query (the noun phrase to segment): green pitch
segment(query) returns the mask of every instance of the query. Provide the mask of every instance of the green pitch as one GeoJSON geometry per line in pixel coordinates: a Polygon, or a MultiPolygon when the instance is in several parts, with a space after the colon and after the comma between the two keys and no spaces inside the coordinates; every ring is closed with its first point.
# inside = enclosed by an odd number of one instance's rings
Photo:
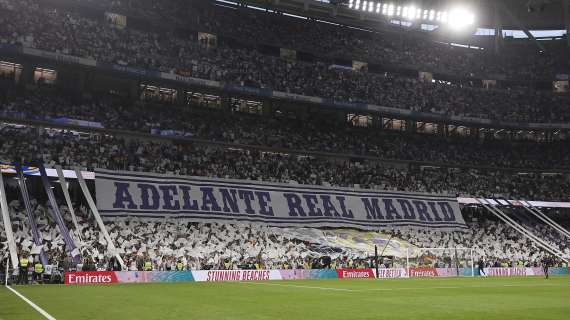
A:
{"type": "MultiPolygon", "coordinates": [[[[231,319],[244,320],[267,319],[347,320],[360,319],[420,320],[465,319],[505,320],[514,319],[570,319],[570,277],[560,276],[547,280],[535,277],[517,278],[481,278],[417,279],[387,280],[327,280],[227,283],[133,284],[101,286],[68,286],[58,285],[14,286],[15,289],[59,320],[110,319],[130,320],[159,319],[203,319],[212,320],[231,319]]],[[[0,290],[0,320],[23,320],[42,319],[39,314],[3,286],[0,290]]]]}

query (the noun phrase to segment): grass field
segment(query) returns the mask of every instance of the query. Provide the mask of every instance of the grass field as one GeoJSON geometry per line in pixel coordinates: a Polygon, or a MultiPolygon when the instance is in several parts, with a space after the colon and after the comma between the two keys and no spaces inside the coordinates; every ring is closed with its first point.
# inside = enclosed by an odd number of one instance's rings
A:
{"type": "MultiPolygon", "coordinates": [[[[487,320],[530,319],[570,319],[570,277],[560,276],[547,280],[535,277],[517,278],[454,278],[386,280],[318,280],[296,281],[204,283],[101,285],[70,286],[56,285],[17,286],[13,287],[58,320],[108,319],[135,320],[150,319],[236,319],[240,320],[271,319],[351,320],[356,319],[422,319],[483,319],[487,320]]],[[[0,291],[0,320],[24,320],[43,319],[40,315],[6,288],[2,287],[0,291]]]]}

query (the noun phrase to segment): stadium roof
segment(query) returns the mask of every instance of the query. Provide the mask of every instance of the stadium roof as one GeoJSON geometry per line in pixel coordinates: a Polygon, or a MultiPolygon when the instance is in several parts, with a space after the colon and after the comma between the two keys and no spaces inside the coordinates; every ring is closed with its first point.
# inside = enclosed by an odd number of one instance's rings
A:
{"type": "MultiPolygon", "coordinates": [[[[459,6],[464,6],[473,12],[476,18],[471,30],[476,32],[476,28],[493,28],[496,18],[500,19],[503,29],[508,30],[566,30],[564,12],[568,11],[568,1],[564,0],[467,0],[463,1],[441,0],[377,0],[367,1],[353,0],[361,3],[365,1],[369,4],[374,1],[374,7],[378,2],[400,6],[414,6],[427,9],[444,10],[459,6]]],[[[239,1],[260,8],[265,8],[296,15],[323,19],[349,25],[382,29],[382,22],[387,25],[393,17],[387,17],[373,9],[369,12],[349,8],[350,0],[243,0],[239,1]]],[[[233,2],[238,0],[227,0],[233,2]]]]}

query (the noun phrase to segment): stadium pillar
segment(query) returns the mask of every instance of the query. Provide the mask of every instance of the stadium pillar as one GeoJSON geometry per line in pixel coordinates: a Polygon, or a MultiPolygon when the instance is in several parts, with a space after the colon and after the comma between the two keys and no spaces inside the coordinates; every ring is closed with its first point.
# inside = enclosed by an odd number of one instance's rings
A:
{"type": "Polygon", "coordinates": [[[417,122],[413,120],[406,120],[406,131],[412,133],[418,132],[417,131],[417,122]]]}
{"type": "Polygon", "coordinates": [[[495,2],[494,19],[495,34],[494,39],[494,45],[495,53],[498,54],[500,53],[503,45],[503,34],[501,14],[500,13],[501,11],[497,2],[495,2]]]}
{"type": "Polygon", "coordinates": [[[177,90],[177,92],[175,104],[179,106],[184,106],[186,101],[186,91],[184,87],[178,87],[177,90]]]}
{"type": "Polygon", "coordinates": [[[377,115],[379,116],[375,117],[374,127],[380,129],[380,130],[384,129],[383,123],[384,125],[383,116],[381,115],[377,115]]]}
{"type": "Polygon", "coordinates": [[[222,109],[231,113],[232,111],[232,100],[230,95],[228,94],[223,94],[221,95],[222,103],[222,109]]]}
{"type": "Polygon", "coordinates": [[[564,9],[564,25],[566,28],[566,46],[570,47],[570,0],[565,0],[561,2],[564,9]]]}
{"type": "Polygon", "coordinates": [[[409,247],[407,247],[406,250],[406,271],[409,277],[409,268],[410,270],[409,263],[409,247]]]}
{"type": "Polygon", "coordinates": [[[457,249],[458,248],[454,248],[454,256],[455,260],[456,272],[457,276],[459,276],[459,267],[460,267],[458,258],[457,249]]]}
{"type": "Polygon", "coordinates": [[[34,79],[33,75],[34,75],[35,66],[32,64],[25,63],[23,67],[22,73],[20,78],[20,82],[24,84],[30,84],[30,85],[34,84],[34,79]]]}
{"type": "Polygon", "coordinates": [[[5,286],[8,286],[8,279],[9,267],[10,259],[8,256],[6,262],[5,279],[5,286]]]}
{"type": "Polygon", "coordinates": [[[265,116],[271,117],[273,114],[273,102],[268,100],[262,100],[262,115],[265,116]]]}
{"type": "Polygon", "coordinates": [[[138,100],[140,99],[140,81],[131,81],[129,85],[128,92],[129,92],[128,95],[132,98],[138,100]]]}
{"type": "Polygon", "coordinates": [[[479,139],[480,128],[471,128],[470,133],[471,136],[477,139],[479,139]]]}
{"type": "Polygon", "coordinates": [[[471,276],[474,277],[474,263],[473,248],[471,248],[470,251],[471,268],[471,276]]]}
{"type": "Polygon", "coordinates": [[[448,135],[448,127],[446,124],[442,123],[435,123],[437,130],[437,135],[445,137],[448,135]]]}
{"type": "Polygon", "coordinates": [[[376,244],[375,247],[375,260],[374,258],[375,264],[376,276],[378,279],[379,271],[379,267],[378,263],[379,265],[378,252],[378,248],[376,244]]]}

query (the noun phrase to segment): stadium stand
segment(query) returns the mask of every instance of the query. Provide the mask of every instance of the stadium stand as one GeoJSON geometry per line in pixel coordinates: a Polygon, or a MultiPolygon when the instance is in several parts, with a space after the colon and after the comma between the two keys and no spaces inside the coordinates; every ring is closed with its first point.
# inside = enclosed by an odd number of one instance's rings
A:
{"type": "MultiPolygon", "coordinates": [[[[197,39],[190,36],[181,37],[173,30],[141,30],[134,28],[117,29],[101,19],[93,19],[65,9],[51,9],[31,0],[26,1],[3,2],[3,22],[5,26],[0,34],[3,43],[16,44],[74,56],[94,59],[123,66],[147,68],[172,73],[183,73],[198,78],[276,90],[310,96],[326,97],[339,101],[369,103],[397,108],[441,114],[497,119],[511,121],[550,122],[562,122],[569,119],[565,106],[569,103],[565,97],[517,86],[507,88],[485,90],[467,83],[423,83],[419,80],[392,73],[367,71],[354,72],[317,57],[311,61],[288,61],[275,56],[264,54],[254,47],[237,47],[220,43],[214,48],[205,46],[197,39]],[[39,28],[33,23],[36,19],[47,22],[39,28]],[[20,6],[24,6],[27,10],[17,10],[20,6]]],[[[443,56],[456,56],[452,49],[443,56]]],[[[442,57],[430,54],[423,57],[442,57]]],[[[420,56],[420,49],[414,57],[420,56]]]]}
{"type": "Polygon", "coordinates": [[[68,167],[79,166],[90,169],[97,168],[227,178],[320,185],[341,186],[395,190],[433,192],[459,195],[528,198],[547,200],[567,200],[568,181],[565,174],[521,172],[507,170],[445,167],[441,168],[413,166],[409,168],[372,161],[331,160],[309,154],[287,154],[257,150],[249,150],[237,147],[202,146],[187,142],[158,141],[96,134],[80,134],[54,129],[41,129],[8,125],[2,128],[2,160],[6,163],[23,163],[35,160],[50,165],[60,164],[68,167]],[[474,179],[465,179],[466,175],[474,179]]]}
{"type": "Polygon", "coordinates": [[[62,93],[54,93],[40,90],[36,92],[25,91],[4,101],[0,106],[0,113],[8,119],[53,120],[68,118],[99,123],[105,128],[131,131],[157,135],[167,131],[170,135],[238,145],[251,145],[292,150],[339,153],[351,156],[369,156],[385,160],[412,160],[426,162],[510,168],[562,169],[567,168],[569,156],[566,151],[569,146],[566,140],[547,144],[530,141],[504,141],[493,139],[472,144],[473,139],[458,136],[445,139],[432,136],[394,133],[376,128],[360,128],[348,123],[322,119],[304,119],[301,123],[296,119],[269,117],[236,112],[214,111],[202,108],[176,108],[163,105],[148,106],[124,105],[102,97],[74,103],[62,93]],[[165,113],[163,108],[168,108],[174,112],[165,113]]]}
{"type": "MultiPolygon", "coordinates": [[[[105,169],[288,183],[295,185],[315,185],[444,194],[460,197],[485,197],[570,202],[570,157],[567,133],[557,131],[557,138],[511,137],[422,134],[408,130],[395,131],[326,117],[316,111],[301,118],[278,114],[252,114],[241,112],[239,103],[227,103],[217,110],[193,102],[180,106],[92,90],[76,94],[39,80],[31,86],[14,85],[13,74],[5,74],[0,92],[0,164],[61,165],[66,168],[105,169]]],[[[408,35],[372,32],[268,13],[254,13],[208,5],[203,2],[165,1],[0,0],[0,43],[93,60],[126,68],[141,68],[230,84],[354,103],[367,103],[429,114],[550,125],[570,122],[569,98],[537,86],[539,81],[552,81],[555,75],[569,70],[567,49],[555,45],[546,54],[528,50],[513,50],[498,58],[485,50],[462,48],[408,35]],[[92,8],[134,16],[134,23],[118,29],[92,8]],[[282,47],[298,51],[297,60],[282,59],[275,49],[282,47]],[[481,81],[499,75],[506,81],[494,88],[484,88],[481,81]],[[424,81],[418,78],[418,70],[445,76],[445,80],[424,81]],[[215,44],[198,38],[197,30],[219,35],[215,44]],[[345,61],[366,60],[370,66],[355,71],[345,61]],[[167,17],[173,25],[158,27],[156,22],[167,17]]],[[[150,259],[154,270],[174,270],[179,259],[186,269],[217,269],[262,268],[272,269],[368,267],[371,253],[344,247],[333,247],[309,241],[291,230],[246,223],[197,223],[179,219],[105,218],[106,226],[129,270],[143,270],[143,261],[150,259]]],[[[418,228],[384,229],[378,231],[419,247],[474,248],[476,257],[484,256],[489,266],[538,266],[547,254],[507,225],[487,215],[482,208],[462,207],[469,229],[456,233],[418,228]]],[[[106,241],[94,227],[93,215],[82,202],[76,209],[81,221],[77,231],[66,214],[66,222],[82,253],[83,270],[114,268],[106,248],[106,241]]],[[[49,214],[44,198],[32,200],[49,262],[67,270],[74,269],[62,246],[63,242],[49,214]]],[[[33,249],[31,234],[17,191],[9,189],[10,211],[20,253],[33,249]]],[[[553,231],[549,226],[522,219],[520,223],[568,256],[570,252],[570,239],[553,231]]],[[[550,209],[548,213],[560,221],[567,210],[550,209]]],[[[431,265],[449,265],[449,256],[430,261],[431,265]]],[[[0,236],[0,253],[7,250],[5,230],[0,236]]],[[[470,261],[463,259],[460,265],[469,266],[470,261]]],[[[304,232],[326,232],[315,229],[304,232]]]]}
{"type": "MultiPolygon", "coordinates": [[[[255,268],[254,264],[260,264],[262,269],[288,269],[321,268],[343,268],[370,267],[370,253],[341,246],[333,247],[310,241],[292,230],[253,224],[210,224],[189,222],[182,220],[134,218],[115,218],[105,221],[113,242],[121,244],[121,254],[130,270],[143,270],[142,262],[151,259],[154,270],[175,270],[176,261],[183,261],[185,269],[221,269],[255,268]],[[323,257],[331,257],[333,261],[324,265],[320,264],[323,257]]],[[[472,208],[467,210],[467,216],[471,218],[468,231],[451,234],[436,230],[409,228],[397,230],[380,230],[387,234],[394,233],[396,237],[419,247],[439,247],[443,248],[474,247],[477,256],[485,256],[488,266],[539,266],[545,254],[515,231],[493,219],[488,219],[482,210],[472,208]]],[[[73,237],[81,246],[84,264],[102,270],[110,269],[109,256],[106,252],[106,242],[98,230],[93,230],[94,221],[87,208],[77,208],[80,230],[74,230],[73,237]]],[[[62,248],[63,240],[57,232],[47,213],[48,207],[39,204],[33,199],[34,210],[50,262],[68,270],[74,268],[62,248]]],[[[14,223],[19,249],[28,253],[32,248],[31,230],[26,225],[26,215],[17,200],[9,204],[14,211],[14,223]]],[[[544,237],[552,244],[563,250],[566,254],[570,253],[569,242],[545,225],[527,225],[531,230],[544,237]]],[[[437,259],[430,261],[430,265],[445,266],[451,264],[440,255],[437,259]]],[[[403,260],[390,263],[390,267],[403,267],[403,260]]],[[[317,230],[303,228],[305,234],[314,234],[317,230]]],[[[461,265],[470,267],[468,259],[462,259],[461,265]]],[[[72,221],[67,214],[67,223],[72,229],[72,221]]],[[[565,262],[559,261],[556,265],[565,266],[565,262]]]]}
{"type": "MultiPolygon", "coordinates": [[[[568,62],[564,57],[565,48],[557,45],[544,54],[519,48],[509,51],[505,57],[498,57],[485,51],[462,48],[427,40],[421,36],[403,38],[401,34],[377,33],[306,19],[301,19],[276,13],[272,14],[239,8],[235,10],[198,1],[191,2],[172,0],[159,3],[140,1],[94,1],[72,0],[79,10],[83,8],[106,10],[158,23],[166,17],[176,25],[195,31],[209,32],[247,43],[261,43],[298,50],[319,57],[367,61],[384,65],[395,65],[401,68],[438,72],[480,79],[484,79],[497,74],[506,74],[509,79],[550,79],[558,72],[567,70],[568,62]]],[[[60,4],[66,1],[52,1],[60,4]]]]}

